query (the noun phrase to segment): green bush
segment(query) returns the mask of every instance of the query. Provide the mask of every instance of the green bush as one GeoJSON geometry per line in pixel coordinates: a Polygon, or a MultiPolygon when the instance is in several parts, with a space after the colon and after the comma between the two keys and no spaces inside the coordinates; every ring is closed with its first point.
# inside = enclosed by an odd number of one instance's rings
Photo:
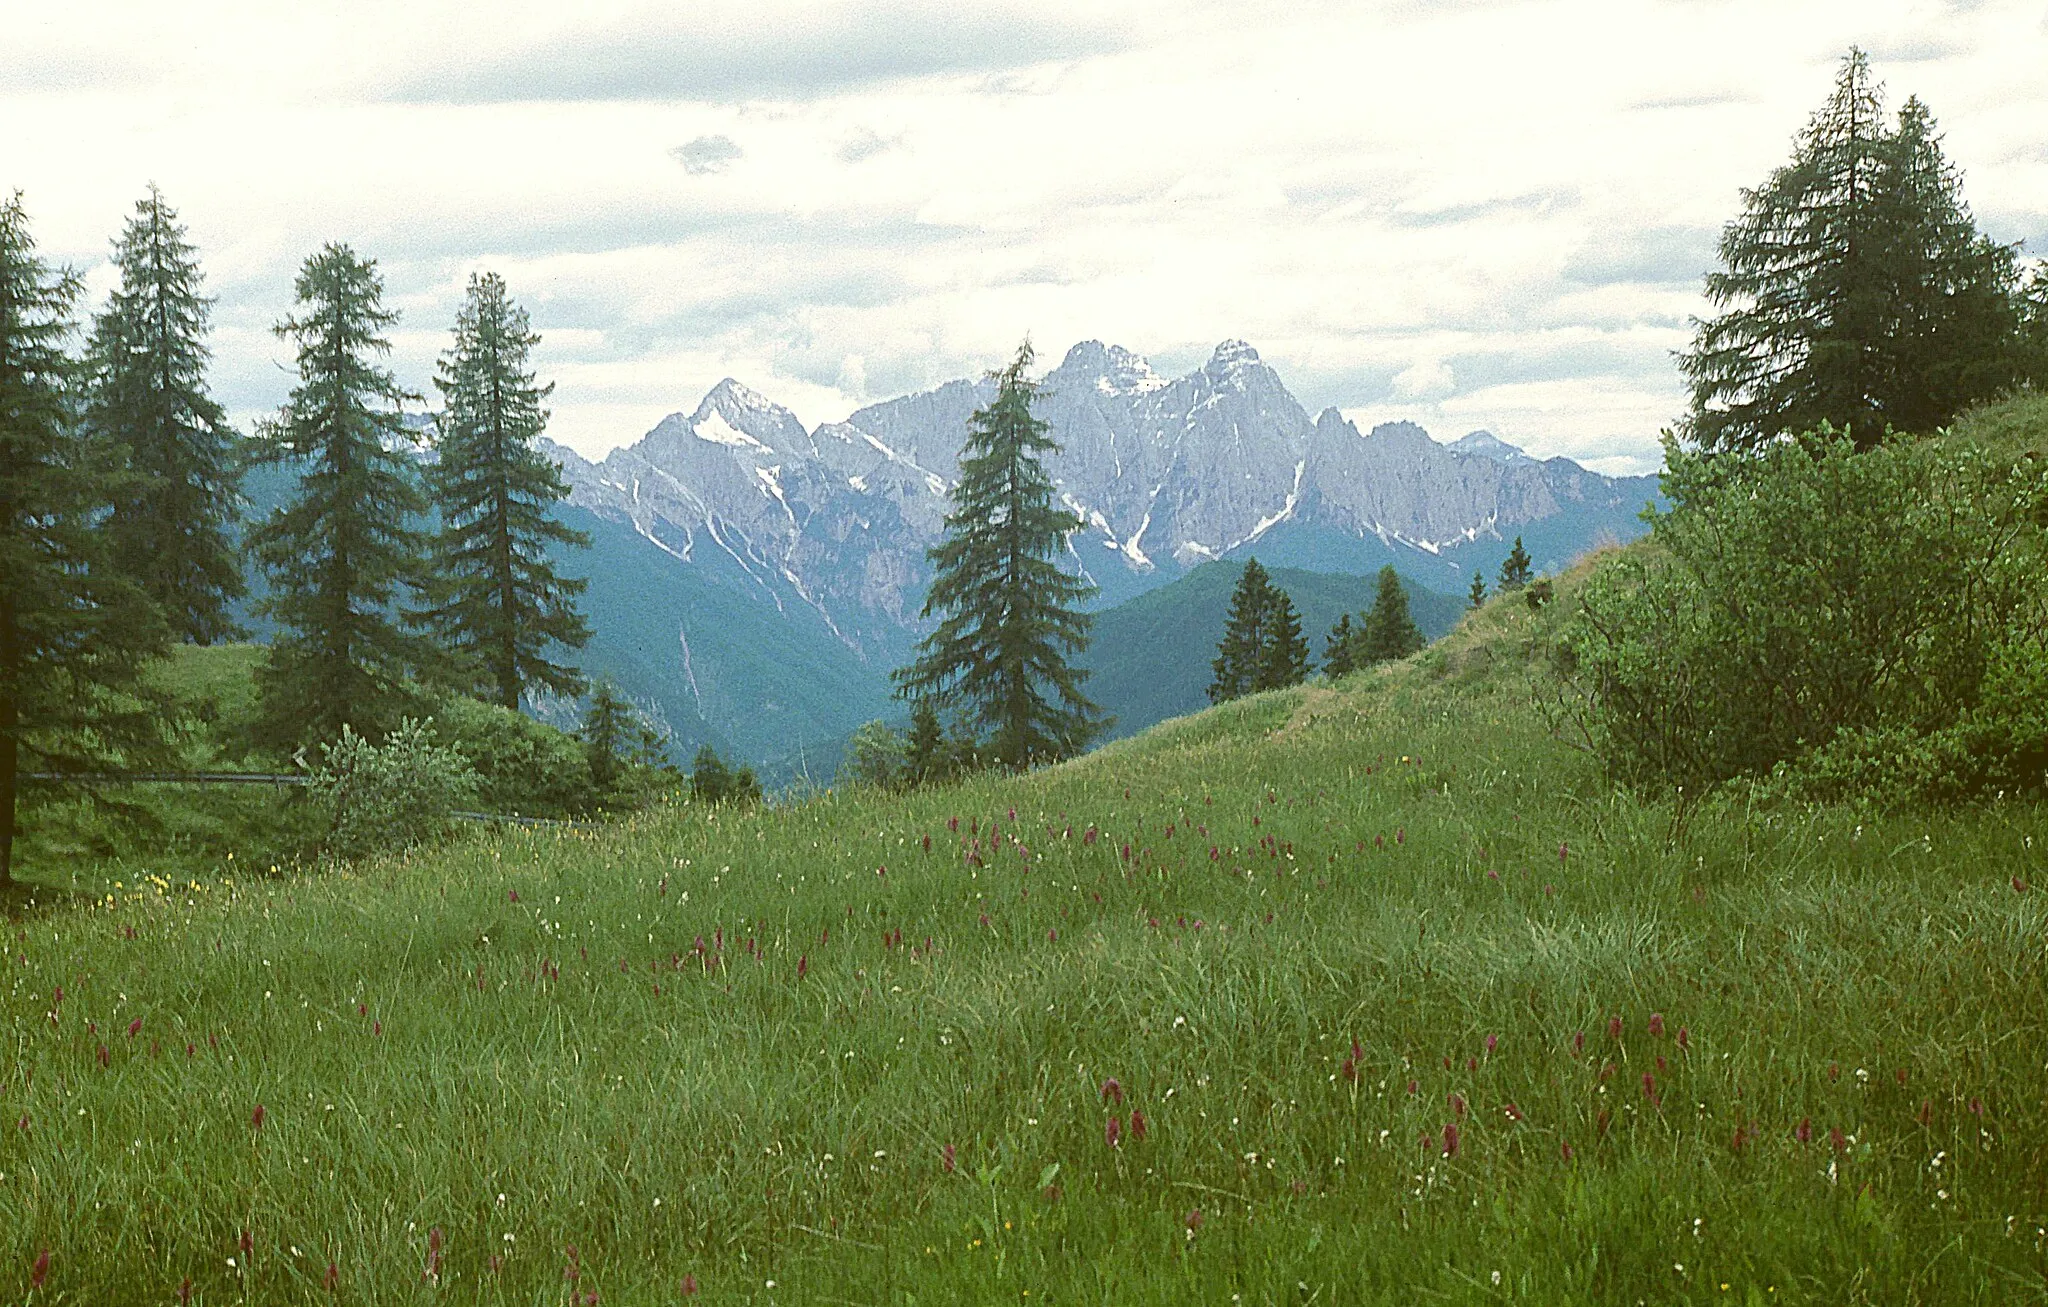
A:
{"type": "Polygon", "coordinates": [[[710,805],[730,803],[743,806],[759,803],[764,795],[751,766],[743,765],[735,770],[728,768],[712,745],[707,743],[701,746],[694,760],[690,783],[692,798],[698,802],[710,805]]]}
{"type": "Polygon", "coordinates": [[[565,818],[585,812],[596,804],[597,798],[583,748],[573,736],[510,709],[459,696],[442,703],[435,719],[440,737],[467,759],[477,776],[476,804],[493,813],[565,818]]]}
{"type": "Polygon", "coordinates": [[[1618,778],[1697,794],[1736,777],[1777,777],[1780,784],[1835,794],[1889,792],[1951,797],[2040,783],[2041,711],[2032,696],[2042,684],[2044,475],[2038,464],[1966,440],[1892,441],[1858,454],[1848,438],[1823,432],[1745,455],[1702,456],[1667,444],[1666,511],[1655,516],[1652,542],[1620,555],[1589,582],[1561,649],[1562,668],[1582,692],[1583,723],[1596,751],[1618,778]]]}
{"type": "Polygon", "coordinates": [[[909,747],[904,737],[880,719],[863,724],[851,738],[837,775],[838,784],[887,789],[902,787],[908,782],[909,747]]]}
{"type": "Polygon", "coordinates": [[[326,849],[333,856],[350,859],[433,841],[448,831],[455,811],[476,799],[480,779],[460,751],[434,742],[432,722],[406,718],[378,746],[370,743],[345,726],[340,741],[321,745],[321,762],[312,775],[311,790],[332,814],[326,849]]]}

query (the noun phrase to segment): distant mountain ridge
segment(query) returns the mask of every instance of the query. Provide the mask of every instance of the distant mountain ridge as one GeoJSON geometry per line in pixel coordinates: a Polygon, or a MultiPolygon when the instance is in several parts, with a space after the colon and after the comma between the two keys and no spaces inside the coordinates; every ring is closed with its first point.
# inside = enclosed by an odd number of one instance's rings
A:
{"type": "MultiPolygon", "coordinates": [[[[1261,548],[1311,570],[1364,572],[1392,560],[1444,591],[1462,589],[1471,567],[1490,568],[1517,533],[1526,537],[1540,567],[1561,565],[1602,539],[1639,534],[1636,513],[1657,494],[1654,477],[1607,478],[1566,459],[1538,460],[1484,432],[1445,447],[1413,423],[1387,423],[1363,434],[1334,407],[1311,418],[1249,343],[1224,341],[1203,366],[1179,378],[1165,378],[1130,350],[1096,341],[1077,343],[1045,378],[1038,410],[1062,448],[1050,467],[1064,500],[1087,524],[1069,544],[1077,567],[1100,585],[1104,605],[1145,592],[1207,561],[1261,548]]],[[[918,613],[929,574],[924,551],[939,540],[969,416],[993,394],[992,382],[961,380],[868,407],[808,431],[790,410],[729,378],[715,386],[691,414],[671,414],[637,443],[593,463],[557,446],[577,506],[622,522],[684,564],[718,552],[776,606],[807,605],[862,659],[899,661],[922,629],[918,613]]]]}

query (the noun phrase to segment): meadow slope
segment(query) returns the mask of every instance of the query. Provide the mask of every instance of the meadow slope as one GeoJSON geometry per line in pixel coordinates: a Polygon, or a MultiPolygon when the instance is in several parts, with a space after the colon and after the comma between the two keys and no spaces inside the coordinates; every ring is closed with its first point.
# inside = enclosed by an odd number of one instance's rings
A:
{"type": "Polygon", "coordinates": [[[1498,601],[1407,665],[1222,706],[1045,772],[904,797],[843,792],[752,814],[667,807],[597,831],[483,833],[384,864],[295,876],[80,874],[8,926],[0,1012],[0,1301],[271,1303],[624,1303],[704,1302],[1316,1303],[1398,1302],[2005,1303],[2048,1301],[2048,814],[2031,803],[1908,817],[1709,803],[1675,839],[1669,808],[1614,792],[1584,756],[1545,730],[1534,659],[1552,616],[1498,601]]]}

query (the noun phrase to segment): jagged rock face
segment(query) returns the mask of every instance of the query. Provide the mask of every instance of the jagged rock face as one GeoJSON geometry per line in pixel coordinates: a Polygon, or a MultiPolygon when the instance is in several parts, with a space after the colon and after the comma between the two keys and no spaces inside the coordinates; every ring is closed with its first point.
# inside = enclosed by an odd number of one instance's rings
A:
{"type": "MultiPolygon", "coordinates": [[[[1312,420],[1249,344],[1224,341],[1203,367],[1171,380],[1125,349],[1092,341],[1076,345],[1046,377],[1037,409],[1062,447],[1049,468],[1065,500],[1086,523],[1070,543],[1080,566],[1109,590],[1126,594],[1171,580],[1192,565],[1252,546],[1283,524],[1304,524],[1438,554],[1582,511],[1631,509],[1655,492],[1652,478],[1606,479],[1564,459],[1539,461],[1481,431],[1447,448],[1410,423],[1386,424],[1363,436],[1333,408],[1312,420]]],[[[915,634],[929,570],[924,551],[939,539],[970,415],[993,395],[993,381],[959,381],[866,408],[809,432],[790,411],[729,379],[715,387],[691,415],[670,415],[636,445],[593,465],[558,447],[577,504],[620,519],[686,562],[705,549],[723,550],[774,602],[812,605],[855,650],[878,660],[899,657],[915,634]]]]}

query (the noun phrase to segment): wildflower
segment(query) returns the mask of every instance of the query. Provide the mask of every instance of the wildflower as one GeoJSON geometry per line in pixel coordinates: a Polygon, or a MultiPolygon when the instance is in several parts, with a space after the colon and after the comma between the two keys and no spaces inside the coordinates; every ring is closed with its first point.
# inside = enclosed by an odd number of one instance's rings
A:
{"type": "Polygon", "coordinates": [[[1568,854],[1568,844],[1561,841],[1558,852],[1558,857],[1561,864],[1566,861],[1568,854]]]}
{"type": "Polygon", "coordinates": [[[1654,1104],[1657,1100],[1656,1085],[1653,1073],[1647,1071],[1642,1074],[1641,1083],[1643,1096],[1654,1104]]]}
{"type": "Polygon", "coordinates": [[[142,1026],[142,1021],[139,1017],[132,1020],[128,1027],[128,1036],[132,1041],[139,1034],[142,1026]]]}
{"type": "Polygon", "coordinates": [[[508,902],[517,903],[520,901],[516,889],[512,890],[508,890],[508,902]]]}
{"type": "Polygon", "coordinates": [[[1524,1119],[1523,1114],[1516,1104],[1510,1100],[1504,1110],[1509,1120],[1519,1122],[1524,1119]]]}
{"type": "Polygon", "coordinates": [[[1575,1055],[1583,1053],[1585,1042],[1585,1034],[1583,1030],[1575,1031],[1573,1042],[1573,1050],[1575,1055]]]}
{"type": "Polygon", "coordinates": [[[104,1043],[100,1043],[97,1049],[97,1060],[102,1067],[106,1067],[110,1065],[110,1056],[109,1051],[104,1043]]]}
{"type": "Polygon", "coordinates": [[[261,1130],[265,1122],[267,1114],[264,1106],[260,1103],[255,1106],[251,1116],[251,1129],[256,1130],[261,1130]]]}
{"type": "Polygon", "coordinates": [[[1827,1071],[1828,1078],[1832,1082],[1838,1082],[1840,1077],[1840,1071],[1839,1064],[1834,1062],[1830,1062],[1827,1071]]]}
{"type": "Polygon", "coordinates": [[[1466,1112],[1466,1103],[1461,1094],[1453,1092],[1448,1097],[1448,1103],[1457,1118],[1463,1118],[1466,1112]]]}
{"type": "Polygon", "coordinates": [[[1561,1161],[1569,1162],[1574,1158],[1574,1150],[1568,1141],[1561,1141],[1560,1146],[1561,1161]]]}
{"type": "Polygon", "coordinates": [[[1803,1118],[1794,1129],[1794,1138],[1802,1145],[1810,1143],[1812,1136],[1812,1130],[1810,1118],[1803,1118]]]}
{"type": "Polygon", "coordinates": [[[1648,1032],[1651,1037],[1663,1037],[1665,1023],[1662,1013],[1653,1012],[1648,1019],[1648,1032]]]}
{"type": "Polygon", "coordinates": [[[1134,1141],[1142,1142],[1146,1138],[1148,1131],[1148,1123],[1142,1111],[1134,1109],[1130,1116],[1129,1125],[1130,1133],[1134,1141]]]}
{"type": "Polygon", "coordinates": [[[944,1173],[950,1174],[956,1170],[956,1158],[955,1145],[949,1142],[942,1147],[942,1168],[944,1173]]]}
{"type": "Polygon", "coordinates": [[[1119,1108],[1124,1102],[1124,1091],[1119,1081],[1114,1077],[1110,1077],[1101,1084],[1100,1096],[1104,1102],[1113,1101],[1119,1108]]]}
{"type": "Polygon", "coordinates": [[[176,1293],[178,1300],[182,1307],[189,1304],[192,1292],[192,1281],[188,1275],[182,1281],[176,1293]]]}
{"type": "Polygon", "coordinates": [[[30,1285],[31,1290],[40,1289],[46,1279],[50,1267],[51,1255],[48,1248],[42,1249],[31,1270],[30,1285]]]}
{"type": "Polygon", "coordinates": [[[1190,1211],[1183,1222],[1190,1234],[1200,1229],[1204,1221],[1203,1213],[1198,1207],[1190,1211]]]}
{"type": "MultiPolygon", "coordinates": [[[[1931,1124],[1931,1100],[1923,1099],[1918,1115],[1918,1121],[1921,1126],[1925,1127],[1931,1124]]],[[[26,1127],[26,1118],[24,1118],[24,1130],[26,1127]]]]}
{"type": "Polygon", "coordinates": [[[1049,929],[1047,933],[1047,938],[1049,943],[1056,943],[1058,938],[1056,929],[1049,929]]]}
{"type": "Polygon", "coordinates": [[[1980,1098],[1973,1096],[1969,1102],[1969,1111],[1974,1115],[1981,1117],[1984,1115],[1984,1106],[1980,1098]]]}
{"type": "Polygon", "coordinates": [[[2018,876],[2014,876],[2011,881],[2012,887],[2016,893],[2025,893],[2028,887],[2027,883],[2018,876]]]}
{"type": "Polygon", "coordinates": [[[1830,1128],[1829,1135],[1829,1142],[1836,1153],[1844,1153],[1847,1149],[1847,1141],[1844,1133],[1839,1126],[1830,1128]]]}
{"type": "Polygon", "coordinates": [[[1907,1070],[1903,1068],[1895,1069],[1895,1079],[1896,1083],[1902,1086],[1907,1082],[1908,1076],[1907,1070]]]}
{"type": "Polygon", "coordinates": [[[1121,1142],[1122,1126],[1120,1118],[1114,1113],[1107,1118],[1104,1130],[1105,1143],[1112,1148],[1119,1147],[1121,1142]]]}
{"type": "Polygon", "coordinates": [[[1688,1027],[1680,1026],[1675,1037],[1677,1046],[1683,1050],[1689,1050],[1690,1037],[1688,1027]]]}
{"type": "Polygon", "coordinates": [[[1455,1123],[1447,1123],[1443,1129],[1442,1142],[1443,1155],[1447,1158],[1455,1157],[1458,1151],[1460,1140],[1460,1133],[1455,1123]]]}
{"type": "Polygon", "coordinates": [[[1405,845],[1405,827],[1397,828],[1396,841],[1397,845],[1405,845]]]}
{"type": "Polygon", "coordinates": [[[682,1296],[695,1296],[698,1292],[698,1284],[694,1274],[685,1273],[679,1285],[682,1296]]]}
{"type": "Polygon", "coordinates": [[[1411,1078],[1406,1087],[1407,1093],[1412,1096],[1419,1092],[1419,1080],[1411,1078]]]}
{"type": "Polygon", "coordinates": [[[808,968],[807,954],[800,956],[797,972],[798,978],[801,980],[807,976],[808,968]]]}
{"type": "Polygon", "coordinates": [[[245,1259],[253,1254],[254,1247],[253,1242],[253,1233],[245,1229],[239,1235],[238,1246],[245,1259]]]}
{"type": "Polygon", "coordinates": [[[1596,1134],[1603,1139],[1611,1126],[1611,1111],[1602,1108],[1598,1113],[1596,1119],[1596,1134]]]}
{"type": "Polygon", "coordinates": [[[1498,1044],[1498,1036],[1494,1033],[1489,1033],[1485,1038],[1484,1043],[1485,1051],[1490,1055],[1495,1052],[1498,1044]]]}
{"type": "Polygon", "coordinates": [[[1611,1040],[1619,1040],[1623,1033],[1623,1023],[1621,1017],[1617,1015],[1611,1018],[1608,1024],[1608,1035],[1611,1040]]]}

